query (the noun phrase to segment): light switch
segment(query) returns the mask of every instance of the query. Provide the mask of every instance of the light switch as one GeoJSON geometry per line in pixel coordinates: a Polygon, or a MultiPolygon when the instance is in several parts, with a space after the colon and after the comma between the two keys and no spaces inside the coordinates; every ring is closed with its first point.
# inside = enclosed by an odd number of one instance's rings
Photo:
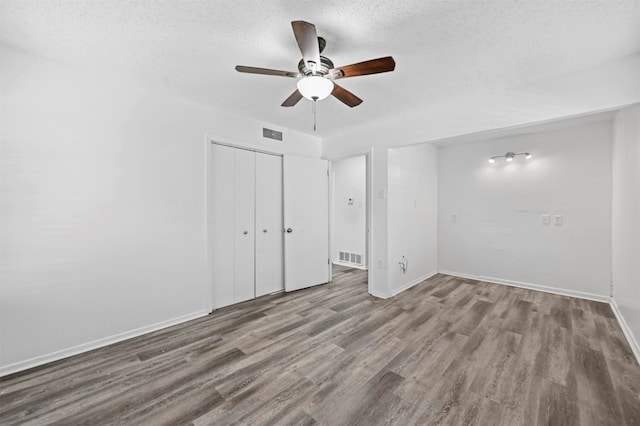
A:
{"type": "Polygon", "coordinates": [[[379,188],[378,191],[378,198],[381,199],[385,199],[386,197],[386,190],[383,188],[379,188]]]}
{"type": "Polygon", "coordinates": [[[545,225],[549,225],[550,223],[550,215],[546,214],[544,214],[540,217],[542,217],[542,224],[545,225]]]}
{"type": "Polygon", "coordinates": [[[557,226],[561,226],[563,223],[563,216],[561,215],[554,215],[553,220],[554,218],[554,224],[557,226]]]}

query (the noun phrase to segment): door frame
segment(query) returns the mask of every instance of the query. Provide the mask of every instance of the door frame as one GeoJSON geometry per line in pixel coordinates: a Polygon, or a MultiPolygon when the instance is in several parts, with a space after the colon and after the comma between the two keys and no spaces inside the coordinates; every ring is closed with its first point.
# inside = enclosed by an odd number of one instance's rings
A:
{"type": "MultiPolygon", "coordinates": [[[[329,249],[330,259],[332,259],[334,244],[334,226],[333,222],[334,204],[334,189],[333,166],[333,162],[356,157],[365,157],[365,219],[366,225],[365,248],[368,292],[370,289],[369,272],[372,267],[371,260],[371,196],[371,182],[372,178],[371,173],[371,156],[369,151],[363,153],[355,153],[338,157],[328,158],[329,164],[330,175],[329,190],[329,249]]],[[[332,279],[331,273],[329,278],[332,279]]],[[[330,271],[333,269],[330,266],[330,271]]]]}

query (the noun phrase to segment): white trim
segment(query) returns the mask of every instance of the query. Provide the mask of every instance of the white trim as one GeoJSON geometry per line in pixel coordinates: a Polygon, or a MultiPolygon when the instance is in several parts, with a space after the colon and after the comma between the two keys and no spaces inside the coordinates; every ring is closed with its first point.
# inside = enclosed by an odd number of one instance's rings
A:
{"type": "Polygon", "coordinates": [[[527,283],[490,277],[478,276],[467,274],[443,270],[438,270],[439,273],[464,278],[487,282],[497,284],[521,288],[538,291],[565,296],[578,298],[600,302],[609,303],[609,297],[604,295],[600,295],[572,290],[546,286],[537,284],[527,283]]]}
{"type": "Polygon", "coordinates": [[[401,287],[393,290],[391,296],[395,296],[400,293],[407,290],[412,287],[434,276],[439,272],[437,271],[432,271],[422,276],[407,283],[401,287]]]}
{"type": "Polygon", "coordinates": [[[637,361],[640,365],[640,346],[634,335],[625,320],[621,312],[617,303],[613,297],[610,297],[610,303],[611,307],[631,349],[634,354],[637,361]]]}
{"type": "MultiPolygon", "coordinates": [[[[258,142],[247,142],[217,135],[213,135],[208,133],[204,136],[207,138],[207,142],[211,144],[216,144],[223,145],[234,148],[245,149],[263,153],[282,156],[285,152],[283,142],[279,141],[275,142],[279,145],[272,147],[268,147],[263,145],[258,142]]],[[[284,131],[283,133],[283,139],[284,137],[284,131]]]]}
{"type": "Polygon", "coordinates": [[[247,151],[280,157],[283,157],[283,153],[276,152],[250,146],[244,146],[231,143],[225,143],[217,141],[218,140],[211,139],[210,142],[211,145],[218,145],[236,149],[239,149],[247,151]]]}
{"type": "Polygon", "coordinates": [[[392,297],[385,293],[384,293],[369,289],[368,291],[370,295],[382,299],[387,299],[392,297]]]}
{"type": "Polygon", "coordinates": [[[331,162],[327,160],[327,188],[328,228],[327,227],[328,233],[327,237],[328,239],[328,251],[327,255],[328,261],[328,282],[333,281],[333,270],[332,266],[333,248],[333,232],[334,222],[333,224],[334,206],[333,200],[334,194],[334,175],[331,162]]]}
{"type": "Polygon", "coordinates": [[[210,213],[212,210],[212,201],[209,193],[211,188],[211,171],[212,167],[210,163],[211,155],[210,148],[213,142],[205,132],[204,138],[205,150],[204,163],[205,161],[205,183],[204,185],[205,189],[204,197],[205,201],[204,210],[206,243],[205,248],[205,255],[207,271],[206,290],[208,311],[212,312],[214,307],[213,300],[213,264],[211,242],[212,241],[210,221],[210,213]]]}
{"type": "Polygon", "coordinates": [[[0,377],[72,356],[109,345],[162,329],[208,315],[208,310],[201,310],[196,312],[146,326],[89,342],[54,352],[4,366],[0,367],[0,377]]]}
{"type": "Polygon", "coordinates": [[[348,263],[337,260],[333,260],[332,263],[333,264],[341,266],[348,267],[356,269],[364,270],[368,270],[368,268],[367,267],[355,264],[348,263]]]}

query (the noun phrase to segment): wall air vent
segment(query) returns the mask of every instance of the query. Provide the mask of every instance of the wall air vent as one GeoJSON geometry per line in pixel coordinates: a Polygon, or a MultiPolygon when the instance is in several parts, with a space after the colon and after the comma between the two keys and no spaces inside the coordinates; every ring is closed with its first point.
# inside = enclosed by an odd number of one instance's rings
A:
{"type": "Polygon", "coordinates": [[[282,132],[266,128],[263,128],[263,137],[276,140],[281,141],[283,140],[283,136],[282,132]]]}

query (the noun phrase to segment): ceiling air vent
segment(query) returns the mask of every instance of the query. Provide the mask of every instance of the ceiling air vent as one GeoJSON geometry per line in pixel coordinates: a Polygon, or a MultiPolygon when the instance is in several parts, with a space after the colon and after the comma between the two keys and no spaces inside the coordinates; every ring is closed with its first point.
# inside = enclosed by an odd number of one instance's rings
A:
{"type": "Polygon", "coordinates": [[[263,128],[263,137],[280,141],[282,141],[282,132],[266,128],[263,128]]]}

